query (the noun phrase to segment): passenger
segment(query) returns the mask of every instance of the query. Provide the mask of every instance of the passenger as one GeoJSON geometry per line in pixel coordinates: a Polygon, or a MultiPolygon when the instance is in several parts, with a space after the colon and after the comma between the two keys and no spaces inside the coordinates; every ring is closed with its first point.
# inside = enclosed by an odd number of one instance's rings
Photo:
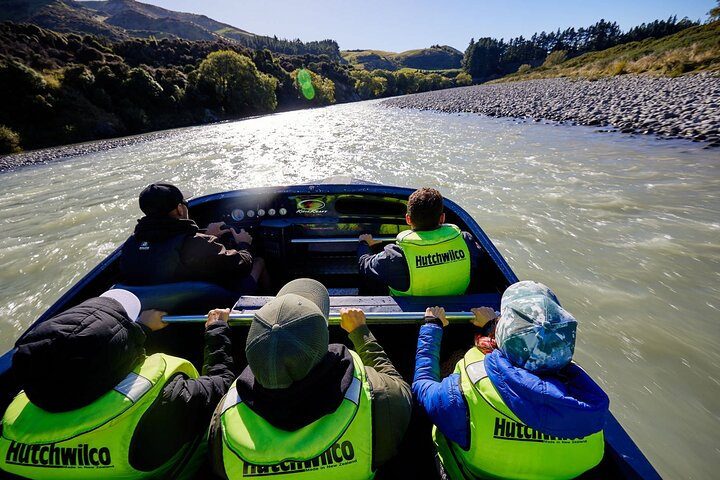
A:
{"type": "Polygon", "coordinates": [[[201,233],[196,223],[190,219],[186,197],[176,186],[165,183],[155,183],[146,187],[139,195],[139,205],[145,216],[139,220],[133,233],[123,245],[120,260],[120,269],[126,283],[136,285],[150,285],[186,281],[205,281],[218,284],[226,288],[244,293],[255,293],[259,284],[262,291],[269,289],[269,282],[264,262],[261,258],[254,258],[251,252],[252,236],[243,229],[238,233],[233,228],[225,228],[222,222],[208,224],[205,234],[201,233]],[[226,248],[219,239],[221,235],[231,248],[226,248]]]}
{"type": "Polygon", "coordinates": [[[443,210],[443,198],[439,191],[431,188],[420,188],[410,195],[407,207],[406,222],[412,228],[398,234],[396,244],[387,244],[382,252],[373,255],[371,247],[381,242],[374,239],[371,234],[363,234],[359,236],[360,243],[357,251],[360,273],[370,279],[380,284],[389,286],[391,295],[435,296],[463,294],[470,283],[471,275],[476,270],[483,253],[480,246],[469,232],[461,232],[458,227],[452,224],[445,224],[445,214],[443,210]]]}
{"type": "Polygon", "coordinates": [[[230,310],[213,310],[208,313],[204,334],[205,356],[202,377],[187,360],[159,353],[146,357],[144,347],[147,335],[166,326],[162,319],[163,312],[155,310],[142,311],[137,297],[125,290],[110,290],[99,297],[90,299],[59,314],[34,328],[18,340],[11,366],[23,390],[11,403],[3,417],[0,444],[0,469],[28,478],[185,478],[194,474],[207,458],[205,437],[213,410],[235,377],[227,319],[230,310]]]}
{"type": "Polygon", "coordinates": [[[397,371],[366,325],[364,312],[356,308],[341,311],[341,327],[348,333],[356,352],[341,344],[330,344],[328,331],[329,297],[326,288],[314,279],[297,279],[286,284],[273,299],[257,311],[250,327],[245,348],[248,366],[236,380],[214,414],[209,433],[211,460],[214,472],[222,478],[237,478],[282,472],[282,477],[363,479],[372,477],[376,469],[395,455],[408,425],[412,406],[410,388],[397,371]]]}
{"type": "MultiPolygon", "coordinates": [[[[412,389],[417,402],[428,414],[433,424],[433,438],[437,448],[436,463],[442,479],[498,478],[531,479],[558,479],[573,478],[592,468],[602,460],[604,449],[603,428],[609,404],[607,395],[581,368],[571,362],[575,346],[576,320],[560,306],[554,294],[544,285],[528,280],[511,285],[501,298],[501,315],[497,318],[496,335],[497,349],[486,355],[478,347],[472,347],[457,364],[454,373],[440,381],[438,358],[443,329],[448,324],[443,307],[428,308],[418,341],[415,374],[412,389]]],[[[474,324],[483,327],[496,316],[491,308],[472,309],[475,314],[474,324]]]]}

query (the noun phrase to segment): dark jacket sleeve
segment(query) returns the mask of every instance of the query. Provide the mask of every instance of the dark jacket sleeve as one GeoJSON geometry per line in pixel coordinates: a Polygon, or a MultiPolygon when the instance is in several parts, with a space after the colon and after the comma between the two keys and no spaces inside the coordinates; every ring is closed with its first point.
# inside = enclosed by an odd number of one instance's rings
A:
{"type": "Polygon", "coordinates": [[[181,261],[190,269],[208,272],[225,277],[229,274],[236,277],[248,275],[252,269],[253,257],[249,250],[245,249],[238,250],[225,248],[213,235],[196,234],[185,241],[182,248],[181,261]]]}
{"type": "Polygon", "coordinates": [[[454,373],[444,379],[440,380],[439,354],[443,330],[440,326],[433,324],[426,324],[421,327],[417,345],[416,362],[412,391],[418,405],[426,411],[430,419],[447,438],[465,448],[469,446],[469,424],[467,407],[459,383],[459,375],[454,373]]]}
{"type": "Polygon", "coordinates": [[[351,332],[349,337],[362,360],[372,389],[373,449],[374,468],[378,467],[396,455],[409,423],[412,407],[412,397],[409,385],[404,381],[366,325],[364,325],[351,332]]]}
{"type": "Polygon", "coordinates": [[[231,384],[235,377],[228,324],[216,323],[209,326],[205,333],[205,355],[201,377],[193,379],[187,378],[183,375],[177,375],[165,386],[160,397],[142,419],[133,438],[130,455],[133,465],[147,469],[155,468],[165,462],[184,444],[206,431],[214,409],[231,384]]]}
{"type": "Polygon", "coordinates": [[[385,246],[382,252],[373,255],[371,248],[366,242],[360,241],[357,252],[359,269],[360,274],[372,280],[400,291],[407,291],[410,285],[410,275],[403,251],[397,244],[390,244],[385,246]]]}

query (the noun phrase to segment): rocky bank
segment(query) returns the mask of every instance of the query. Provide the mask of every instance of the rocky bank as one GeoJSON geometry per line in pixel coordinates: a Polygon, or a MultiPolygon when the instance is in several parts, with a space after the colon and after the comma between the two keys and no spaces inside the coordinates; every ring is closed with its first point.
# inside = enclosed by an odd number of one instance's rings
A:
{"type": "Polygon", "coordinates": [[[720,74],[704,73],[673,78],[644,75],[627,75],[595,80],[578,80],[559,78],[481,85],[429,92],[390,99],[381,102],[386,106],[438,111],[449,113],[468,112],[497,117],[509,117],[551,121],[601,127],[605,130],[656,135],[661,138],[680,138],[703,142],[707,146],[720,147],[720,74]]]}

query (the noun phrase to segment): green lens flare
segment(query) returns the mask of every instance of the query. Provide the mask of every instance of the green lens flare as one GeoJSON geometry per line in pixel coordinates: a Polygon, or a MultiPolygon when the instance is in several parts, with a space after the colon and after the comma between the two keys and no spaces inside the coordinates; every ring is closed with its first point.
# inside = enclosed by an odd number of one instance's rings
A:
{"type": "Polygon", "coordinates": [[[309,72],[305,69],[301,69],[297,74],[297,78],[300,88],[302,95],[308,100],[312,100],[315,95],[315,91],[312,82],[311,76],[309,72]]]}

